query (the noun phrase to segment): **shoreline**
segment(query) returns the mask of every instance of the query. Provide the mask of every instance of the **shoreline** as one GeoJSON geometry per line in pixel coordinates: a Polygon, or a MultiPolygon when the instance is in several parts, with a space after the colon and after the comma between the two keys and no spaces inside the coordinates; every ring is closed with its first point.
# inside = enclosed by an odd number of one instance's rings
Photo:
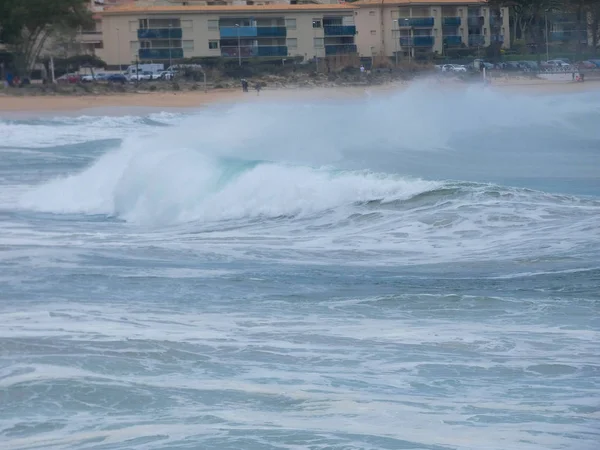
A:
{"type": "MultiPolygon", "coordinates": [[[[428,83],[426,79],[405,83],[394,82],[381,85],[300,88],[294,89],[287,88],[264,89],[258,96],[254,92],[244,93],[239,89],[217,89],[206,92],[198,91],[118,93],[101,95],[75,95],[13,96],[0,93],[0,117],[30,116],[34,114],[45,115],[59,112],[73,114],[85,112],[91,115],[103,115],[110,109],[110,115],[123,115],[148,112],[165,111],[179,112],[214,104],[243,103],[265,100],[288,100],[299,99],[322,100],[344,98],[354,98],[361,96],[403,91],[422,82],[428,83]]],[[[521,94],[526,93],[535,95],[544,94],[559,94],[578,93],[600,89],[600,80],[590,80],[583,83],[506,79],[492,79],[489,88],[521,94]]],[[[462,83],[450,80],[433,85],[443,89],[465,89],[479,85],[462,83]]]]}

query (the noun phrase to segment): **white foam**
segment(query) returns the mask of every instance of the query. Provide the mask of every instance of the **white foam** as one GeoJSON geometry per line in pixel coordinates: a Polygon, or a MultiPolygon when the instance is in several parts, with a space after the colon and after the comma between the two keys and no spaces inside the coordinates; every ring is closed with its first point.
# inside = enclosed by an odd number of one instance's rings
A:
{"type": "MultiPolygon", "coordinates": [[[[134,132],[137,134],[148,133],[150,129],[143,131],[144,118],[136,116],[80,116],[78,117],[55,117],[40,121],[39,119],[26,121],[6,121],[0,120],[0,135],[2,139],[1,146],[6,147],[40,148],[81,143],[94,140],[122,138],[130,135],[134,132]]],[[[163,112],[148,115],[148,119],[165,124],[174,124],[181,115],[163,112]]]]}

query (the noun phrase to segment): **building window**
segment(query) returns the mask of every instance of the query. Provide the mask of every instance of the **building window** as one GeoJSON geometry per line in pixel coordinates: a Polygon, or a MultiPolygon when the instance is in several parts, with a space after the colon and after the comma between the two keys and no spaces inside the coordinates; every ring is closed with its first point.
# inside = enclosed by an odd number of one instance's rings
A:
{"type": "Polygon", "coordinates": [[[376,13],[373,9],[373,11],[369,11],[369,15],[371,16],[375,16],[375,12],[376,13]]]}
{"type": "Polygon", "coordinates": [[[287,38],[287,47],[290,49],[296,49],[297,47],[297,38],[287,38]]]}
{"type": "Polygon", "coordinates": [[[214,50],[219,48],[219,41],[217,40],[209,40],[209,49],[214,50]]]}
{"type": "Polygon", "coordinates": [[[194,50],[194,41],[192,40],[183,40],[182,43],[182,48],[185,50],[194,50]]]}
{"type": "Polygon", "coordinates": [[[312,24],[313,24],[313,28],[321,28],[322,24],[321,20],[319,19],[313,19],[312,24]]]}
{"type": "Polygon", "coordinates": [[[148,28],[148,19],[139,19],[139,24],[138,28],[140,29],[144,29],[148,28]]]}
{"type": "Polygon", "coordinates": [[[217,20],[208,20],[208,29],[211,30],[216,30],[219,28],[218,23],[219,25],[219,21],[217,20]]]}
{"type": "Polygon", "coordinates": [[[324,38],[314,38],[314,47],[317,48],[323,48],[324,44],[324,38]]]}
{"type": "Polygon", "coordinates": [[[131,52],[136,53],[137,53],[138,49],[139,49],[140,45],[138,41],[130,41],[130,48],[131,52]]]}
{"type": "Polygon", "coordinates": [[[285,20],[285,24],[287,28],[291,30],[295,30],[296,28],[296,19],[294,18],[286,18],[285,20]]]}
{"type": "Polygon", "coordinates": [[[370,31],[371,35],[376,35],[376,30],[372,30],[370,31]]]}

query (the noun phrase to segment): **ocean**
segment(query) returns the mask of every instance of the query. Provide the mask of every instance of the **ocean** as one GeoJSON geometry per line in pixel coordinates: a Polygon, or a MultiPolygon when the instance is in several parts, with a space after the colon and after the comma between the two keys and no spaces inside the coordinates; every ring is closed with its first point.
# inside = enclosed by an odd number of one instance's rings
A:
{"type": "Polygon", "coordinates": [[[0,447],[4,450],[345,449],[511,450],[598,449],[600,433],[600,90],[577,94],[517,94],[478,87],[450,90],[422,84],[383,96],[368,92],[359,98],[270,100],[218,105],[187,111],[125,113],[120,109],[91,114],[46,114],[0,118],[0,447]]]}

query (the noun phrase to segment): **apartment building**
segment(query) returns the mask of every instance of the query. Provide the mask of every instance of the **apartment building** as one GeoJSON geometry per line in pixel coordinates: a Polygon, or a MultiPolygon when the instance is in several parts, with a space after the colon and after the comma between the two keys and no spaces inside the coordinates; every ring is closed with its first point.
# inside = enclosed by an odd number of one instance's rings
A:
{"type": "Polygon", "coordinates": [[[547,26],[546,29],[548,33],[547,39],[554,44],[566,44],[577,45],[577,43],[584,45],[593,45],[591,36],[588,29],[588,19],[583,12],[579,19],[576,13],[568,12],[552,12],[546,14],[544,18],[547,26]]]}
{"type": "Polygon", "coordinates": [[[106,8],[114,7],[126,4],[134,4],[136,0],[89,0],[89,9],[93,12],[94,24],[91,28],[80,30],[77,34],[76,41],[79,45],[78,53],[83,53],[94,54],[98,50],[103,49],[102,25],[101,20],[102,18],[100,13],[106,8]]]}
{"type": "Polygon", "coordinates": [[[134,61],[170,63],[182,58],[201,57],[218,57],[242,59],[253,58],[275,58],[282,59],[299,56],[305,59],[335,55],[356,54],[357,50],[355,39],[357,33],[354,21],[358,8],[349,4],[293,4],[200,6],[192,5],[158,5],[142,6],[135,4],[106,9],[101,13],[102,19],[103,48],[97,50],[96,54],[110,65],[125,65],[134,61]]]}
{"type": "Polygon", "coordinates": [[[486,47],[496,42],[506,49],[510,46],[509,21],[508,8],[490,8],[484,0],[361,0],[352,4],[360,8],[356,17],[356,25],[360,32],[357,38],[358,51],[363,56],[383,55],[404,60],[432,53],[444,54],[449,48],[486,47]]]}

